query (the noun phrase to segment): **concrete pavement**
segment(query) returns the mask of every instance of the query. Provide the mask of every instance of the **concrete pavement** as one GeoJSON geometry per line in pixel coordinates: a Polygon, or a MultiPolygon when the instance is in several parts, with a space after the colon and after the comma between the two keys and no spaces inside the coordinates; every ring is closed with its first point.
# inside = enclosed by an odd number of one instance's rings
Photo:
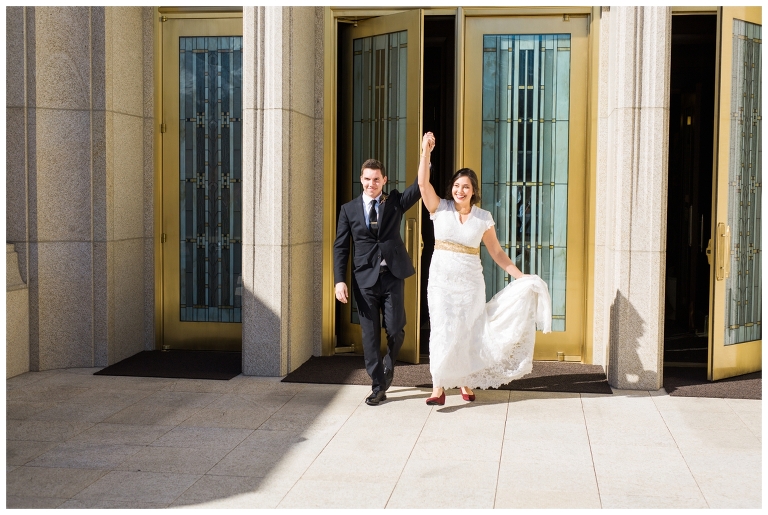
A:
{"type": "Polygon", "coordinates": [[[95,368],[25,373],[6,381],[6,508],[442,508],[761,508],[762,499],[761,401],[670,397],[663,391],[616,391],[609,395],[477,390],[474,404],[462,401],[456,390],[449,390],[446,406],[425,406],[428,389],[391,387],[386,403],[372,408],[364,403],[369,387],[281,383],[278,378],[237,377],[229,381],[94,376],[95,368]]]}

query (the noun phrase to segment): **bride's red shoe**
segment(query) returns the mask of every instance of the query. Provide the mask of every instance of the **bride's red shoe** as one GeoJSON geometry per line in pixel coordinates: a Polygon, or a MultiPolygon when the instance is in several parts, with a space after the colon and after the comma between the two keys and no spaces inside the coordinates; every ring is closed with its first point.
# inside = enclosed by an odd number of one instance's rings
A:
{"type": "Polygon", "coordinates": [[[468,401],[470,402],[475,400],[475,395],[473,394],[465,394],[462,388],[461,393],[462,398],[464,401],[468,401]]]}
{"type": "Polygon", "coordinates": [[[444,392],[438,397],[431,397],[426,399],[426,404],[429,405],[444,405],[445,401],[445,392],[444,392]]]}

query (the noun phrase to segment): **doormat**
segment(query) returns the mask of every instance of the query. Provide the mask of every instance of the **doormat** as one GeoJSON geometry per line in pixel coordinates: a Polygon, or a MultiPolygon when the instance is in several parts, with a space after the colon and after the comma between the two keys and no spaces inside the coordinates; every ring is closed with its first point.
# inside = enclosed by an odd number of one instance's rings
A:
{"type": "MultiPolygon", "coordinates": [[[[534,361],[531,374],[497,388],[501,390],[514,390],[555,392],[613,394],[602,367],[597,365],[548,361],[534,361]]],[[[363,356],[344,356],[313,357],[285,377],[282,382],[329,384],[371,385],[371,381],[364,367],[363,356]]],[[[392,386],[432,388],[432,380],[428,364],[413,364],[397,362],[392,386]]]]}
{"type": "Polygon", "coordinates": [[[739,399],[762,399],[762,375],[761,371],[716,381],[707,381],[707,367],[665,367],[663,374],[664,388],[670,396],[739,399]]]}
{"type": "Polygon", "coordinates": [[[228,380],[242,373],[242,352],[177,350],[163,351],[154,351],[143,351],[94,373],[95,375],[174,378],[195,379],[228,380]]]}

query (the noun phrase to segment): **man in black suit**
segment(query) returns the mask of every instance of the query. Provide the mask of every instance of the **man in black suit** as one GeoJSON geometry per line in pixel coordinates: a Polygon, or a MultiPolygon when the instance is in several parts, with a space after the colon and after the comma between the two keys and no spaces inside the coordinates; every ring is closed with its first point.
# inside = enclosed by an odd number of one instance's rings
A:
{"type": "Polygon", "coordinates": [[[417,181],[402,192],[394,190],[387,194],[382,193],[387,177],[383,165],[375,159],[368,159],[362,166],[360,179],[363,187],[362,195],[343,205],[340,210],[334,252],[335,295],[339,301],[346,304],[348,300],[348,290],[345,281],[350,249],[349,240],[351,236],[354,246],[352,284],[357,303],[362,331],[362,340],[366,369],[372,380],[372,392],[365,402],[370,405],[377,405],[386,398],[385,392],[391,384],[397,355],[403,343],[406,319],[404,305],[404,279],[416,273],[400,235],[401,220],[405,212],[419,200],[420,192],[417,181]],[[387,335],[388,354],[382,359],[380,351],[381,331],[380,315],[382,311],[387,335]]]}

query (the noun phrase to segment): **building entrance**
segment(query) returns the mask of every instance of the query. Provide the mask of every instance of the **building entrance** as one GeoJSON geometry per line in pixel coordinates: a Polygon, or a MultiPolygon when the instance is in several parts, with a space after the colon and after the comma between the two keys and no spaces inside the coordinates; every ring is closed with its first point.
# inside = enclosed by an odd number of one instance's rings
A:
{"type": "Polygon", "coordinates": [[[673,17],[670,101],[670,118],[664,366],[699,366],[707,369],[709,379],[714,380],[761,370],[761,268],[760,264],[761,202],[761,41],[760,8],[723,8],[719,15],[678,15],[673,17]]]}
{"type": "MultiPolygon", "coordinates": [[[[348,20],[339,26],[337,207],[360,194],[359,167],[366,157],[377,157],[389,168],[388,186],[402,188],[413,182],[417,169],[420,135],[427,130],[435,133],[438,143],[433,159],[432,182],[441,195],[456,168],[474,168],[482,182],[483,207],[494,215],[501,244],[524,273],[536,273],[548,283],[553,302],[553,334],[537,336],[535,359],[581,361],[584,347],[585,305],[586,176],[589,16],[468,16],[426,15],[415,10],[373,18],[348,20]],[[457,25],[463,32],[457,42],[457,25]]],[[[430,326],[426,290],[434,238],[427,213],[422,208],[406,216],[401,234],[418,269],[417,276],[406,281],[407,313],[406,342],[399,358],[415,363],[428,352],[430,326]]],[[[361,351],[354,305],[335,304],[336,352],[361,351]]],[[[488,299],[510,281],[481,248],[488,299]]]]}
{"type": "Polygon", "coordinates": [[[163,349],[240,350],[242,345],[242,226],[241,215],[242,161],[242,14],[220,17],[183,14],[163,16],[160,26],[162,37],[162,173],[161,294],[161,340],[163,349]]]}

